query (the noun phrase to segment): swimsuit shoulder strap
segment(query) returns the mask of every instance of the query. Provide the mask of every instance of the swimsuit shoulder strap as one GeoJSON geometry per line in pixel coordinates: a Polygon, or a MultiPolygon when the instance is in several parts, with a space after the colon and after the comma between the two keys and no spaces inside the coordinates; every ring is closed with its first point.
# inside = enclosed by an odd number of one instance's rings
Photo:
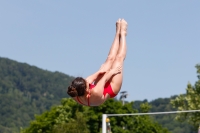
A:
{"type": "MultiPolygon", "coordinates": [[[[90,99],[89,101],[90,95],[87,96],[88,101],[88,105],[85,106],[90,106],[90,99]]],[[[78,95],[76,98],[79,103],[83,105],[86,105],[82,103],[78,97],[78,95]]]]}
{"type": "Polygon", "coordinates": [[[82,103],[78,97],[78,95],[76,98],[79,103],[83,105],[86,105],[82,103]]]}
{"type": "MultiPolygon", "coordinates": [[[[88,98],[87,102],[88,100],[88,105],[85,106],[90,106],[90,99],[89,101],[91,93],[90,93],[88,94],[87,95],[87,100],[88,98]]],[[[89,84],[89,88],[90,90],[96,86],[92,84],[89,84]]],[[[77,95],[76,99],[77,97],[77,101],[81,104],[84,105],[86,105],[82,103],[78,97],[77,95]]]]}
{"type": "Polygon", "coordinates": [[[88,106],[90,106],[90,99],[89,101],[91,94],[89,90],[89,93],[87,95],[88,102],[88,106]]]}
{"type": "Polygon", "coordinates": [[[88,106],[90,106],[89,98],[91,97],[86,98],[88,99],[88,106]]]}
{"type": "MultiPolygon", "coordinates": [[[[88,102],[88,106],[90,106],[90,98],[91,94],[90,91],[87,95],[88,102]]],[[[96,86],[92,84],[89,84],[89,88],[90,90],[96,86]]]]}

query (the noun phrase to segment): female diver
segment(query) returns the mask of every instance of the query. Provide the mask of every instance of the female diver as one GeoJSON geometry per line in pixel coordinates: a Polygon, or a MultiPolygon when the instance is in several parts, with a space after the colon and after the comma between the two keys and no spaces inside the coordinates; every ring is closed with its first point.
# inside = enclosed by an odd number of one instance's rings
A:
{"type": "Polygon", "coordinates": [[[120,90],[122,85],[123,75],[123,63],[125,59],[126,55],[126,44],[127,26],[127,22],[123,19],[118,19],[116,23],[116,32],[114,40],[109,52],[108,56],[105,62],[97,72],[92,75],[91,75],[85,79],[81,77],[78,77],[73,80],[71,84],[68,88],[67,92],[74,100],[80,104],[87,106],[98,106],[105,102],[108,98],[113,98],[117,95],[120,90]]]}

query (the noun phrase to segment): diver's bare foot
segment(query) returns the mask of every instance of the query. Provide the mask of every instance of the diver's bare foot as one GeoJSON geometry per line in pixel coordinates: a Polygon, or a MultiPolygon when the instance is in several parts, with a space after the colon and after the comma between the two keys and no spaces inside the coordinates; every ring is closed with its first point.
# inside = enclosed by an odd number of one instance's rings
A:
{"type": "Polygon", "coordinates": [[[121,19],[119,18],[116,23],[116,34],[120,34],[121,21],[121,19]]]}
{"type": "Polygon", "coordinates": [[[125,35],[126,37],[127,33],[127,29],[128,23],[123,19],[121,19],[121,28],[120,33],[121,35],[125,35]]]}

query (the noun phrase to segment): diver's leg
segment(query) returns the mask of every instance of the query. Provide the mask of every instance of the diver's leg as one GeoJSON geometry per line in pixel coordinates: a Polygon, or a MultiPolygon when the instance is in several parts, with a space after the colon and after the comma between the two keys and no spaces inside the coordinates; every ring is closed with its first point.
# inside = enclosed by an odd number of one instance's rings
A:
{"type": "Polygon", "coordinates": [[[123,77],[123,63],[125,59],[126,55],[126,49],[127,49],[126,45],[126,41],[127,27],[127,23],[123,18],[121,21],[120,41],[120,43],[118,52],[114,61],[111,69],[114,68],[119,67],[117,66],[122,66],[122,70],[121,73],[118,74],[112,77],[111,82],[111,86],[113,90],[114,93],[117,94],[118,94],[119,90],[120,91],[122,83],[123,77]]]}
{"type": "Polygon", "coordinates": [[[111,47],[108,55],[106,60],[103,65],[103,69],[106,71],[110,70],[111,67],[116,57],[119,47],[120,33],[120,27],[121,19],[118,19],[116,23],[116,32],[114,40],[111,47]]]}

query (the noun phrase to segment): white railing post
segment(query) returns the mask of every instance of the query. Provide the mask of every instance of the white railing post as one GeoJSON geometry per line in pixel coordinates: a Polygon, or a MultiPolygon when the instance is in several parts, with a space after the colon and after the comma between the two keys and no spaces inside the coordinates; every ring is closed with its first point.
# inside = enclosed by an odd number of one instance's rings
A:
{"type": "Polygon", "coordinates": [[[108,115],[104,114],[102,116],[102,133],[106,133],[106,120],[107,116],[108,115]]]}

